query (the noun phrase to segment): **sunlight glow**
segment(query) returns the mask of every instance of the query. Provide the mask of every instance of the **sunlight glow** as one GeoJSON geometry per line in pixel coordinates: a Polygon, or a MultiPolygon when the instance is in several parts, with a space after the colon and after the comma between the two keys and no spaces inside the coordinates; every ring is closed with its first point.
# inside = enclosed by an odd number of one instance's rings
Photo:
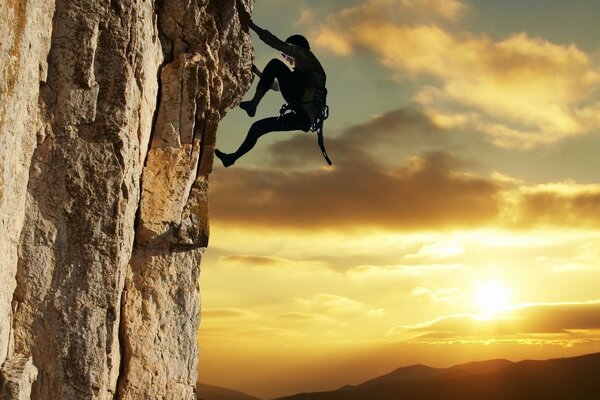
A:
{"type": "Polygon", "coordinates": [[[507,310],[510,306],[510,290],[498,280],[491,280],[487,281],[481,282],[476,285],[473,301],[475,305],[479,308],[480,312],[486,317],[492,317],[499,313],[507,310]]]}

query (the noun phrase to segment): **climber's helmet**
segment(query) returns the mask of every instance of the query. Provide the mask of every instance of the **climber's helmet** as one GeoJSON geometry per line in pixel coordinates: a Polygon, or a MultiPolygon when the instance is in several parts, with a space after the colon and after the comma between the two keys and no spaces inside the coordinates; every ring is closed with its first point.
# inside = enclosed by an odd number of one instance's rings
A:
{"type": "Polygon", "coordinates": [[[308,40],[303,36],[299,34],[296,34],[291,36],[286,39],[286,43],[292,44],[306,49],[310,50],[310,46],[308,40]]]}
{"type": "MultiPolygon", "coordinates": [[[[286,39],[286,43],[292,44],[306,49],[310,51],[310,46],[308,40],[303,36],[299,34],[296,34],[291,36],[286,39]]],[[[294,64],[294,58],[284,53],[282,53],[283,58],[291,64],[294,64]]]]}

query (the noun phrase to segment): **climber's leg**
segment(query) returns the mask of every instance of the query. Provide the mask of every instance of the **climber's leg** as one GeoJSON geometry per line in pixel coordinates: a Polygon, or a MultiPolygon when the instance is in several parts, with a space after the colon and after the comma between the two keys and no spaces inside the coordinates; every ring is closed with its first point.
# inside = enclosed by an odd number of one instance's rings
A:
{"type": "Polygon", "coordinates": [[[251,100],[240,103],[240,107],[246,111],[250,117],[254,116],[258,105],[265,94],[273,85],[274,80],[277,79],[281,92],[285,100],[289,103],[299,100],[303,93],[303,88],[296,75],[280,60],[276,59],[272,59],[265,67],[255,92],[254,96],[251,100]]]}
{"type": "Polygon", "coordinates": [[[222,161],[224,166],[228,167],[236,162],[235,161],[251,150],[255,145],[260,137],[268,133],[278,131],[290,131],[297,130],[308,131],[311,123],[307,116],[290,113],[279,117],[272,117],[260,120],[254,123],[251,127],[245,139],[236,152],[229,154],[224,153],[217,149],[215,152],[216,156],[222,161]]]}

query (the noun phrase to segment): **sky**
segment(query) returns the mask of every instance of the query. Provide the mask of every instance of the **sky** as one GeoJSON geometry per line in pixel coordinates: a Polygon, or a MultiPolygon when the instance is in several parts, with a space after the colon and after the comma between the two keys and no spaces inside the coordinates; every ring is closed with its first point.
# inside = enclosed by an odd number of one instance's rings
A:
{"type": "MultiPolygon", "coordinates": [[[[274,133],[261,138],[254,150],[228,169],[216,165],[210,180],[210,243],[201,266],[202,318],[199,334],[200,352],[199,381],[269,398],[305,391],[330,390],[361,382],[403,366],[420,363],[440,367],[493,358],[516,360],[571,356],[600,351],[600,111],[600,48],[598,44],[600,5],[598,1],[384,0],[257,0],[252,20],[283,39],[296,32],[306,35],[326,71],[330,117],[325,124],[326,145],[334,166],[325,165],[313,134],[298,132],[274,133]]],[[[236,150],[253,120],[236,108],[226,115],[219,129],[217,146],[226,153],[236,150]]],[[[278,93],[269,92],[259,107],[256,118],[276,115],[283,101],[278,93]]],[[[254,36],[255,62],[260,68],[279,54],[254,36]]]]}

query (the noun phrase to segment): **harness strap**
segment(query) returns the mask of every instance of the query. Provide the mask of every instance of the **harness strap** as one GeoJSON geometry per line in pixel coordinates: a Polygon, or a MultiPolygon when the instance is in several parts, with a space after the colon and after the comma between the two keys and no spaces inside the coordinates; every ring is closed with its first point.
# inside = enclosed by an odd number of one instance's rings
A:
{"type": "MultiPolygon", "coordinates": [[[[331,166],[332,162],[329,158],[326,150],[324,144],[323,128],[324,122],[329,116],[329,108],[327,104],[325,104],[325,97],[327,93],[327,89],[322,88],[320,95],[316,100],[301,102],[301,104],[306,104],[317,103],[317,113],[314,121],[308,130],[317,133],[319,146],[326,161],[331,166]]],[[[288,104],[283,104],[280,109],[278,119],[282,117],[290,111],[294,113],[292,105],[288,104]]]]}
{"type": "Polygon", "coordinates": [[[291,105],[286,103],[282,105],[279,111],[279,114],[278,119],[279,119],[285,115],[289,110],[292,110],[292,106],[291,105]]]}

